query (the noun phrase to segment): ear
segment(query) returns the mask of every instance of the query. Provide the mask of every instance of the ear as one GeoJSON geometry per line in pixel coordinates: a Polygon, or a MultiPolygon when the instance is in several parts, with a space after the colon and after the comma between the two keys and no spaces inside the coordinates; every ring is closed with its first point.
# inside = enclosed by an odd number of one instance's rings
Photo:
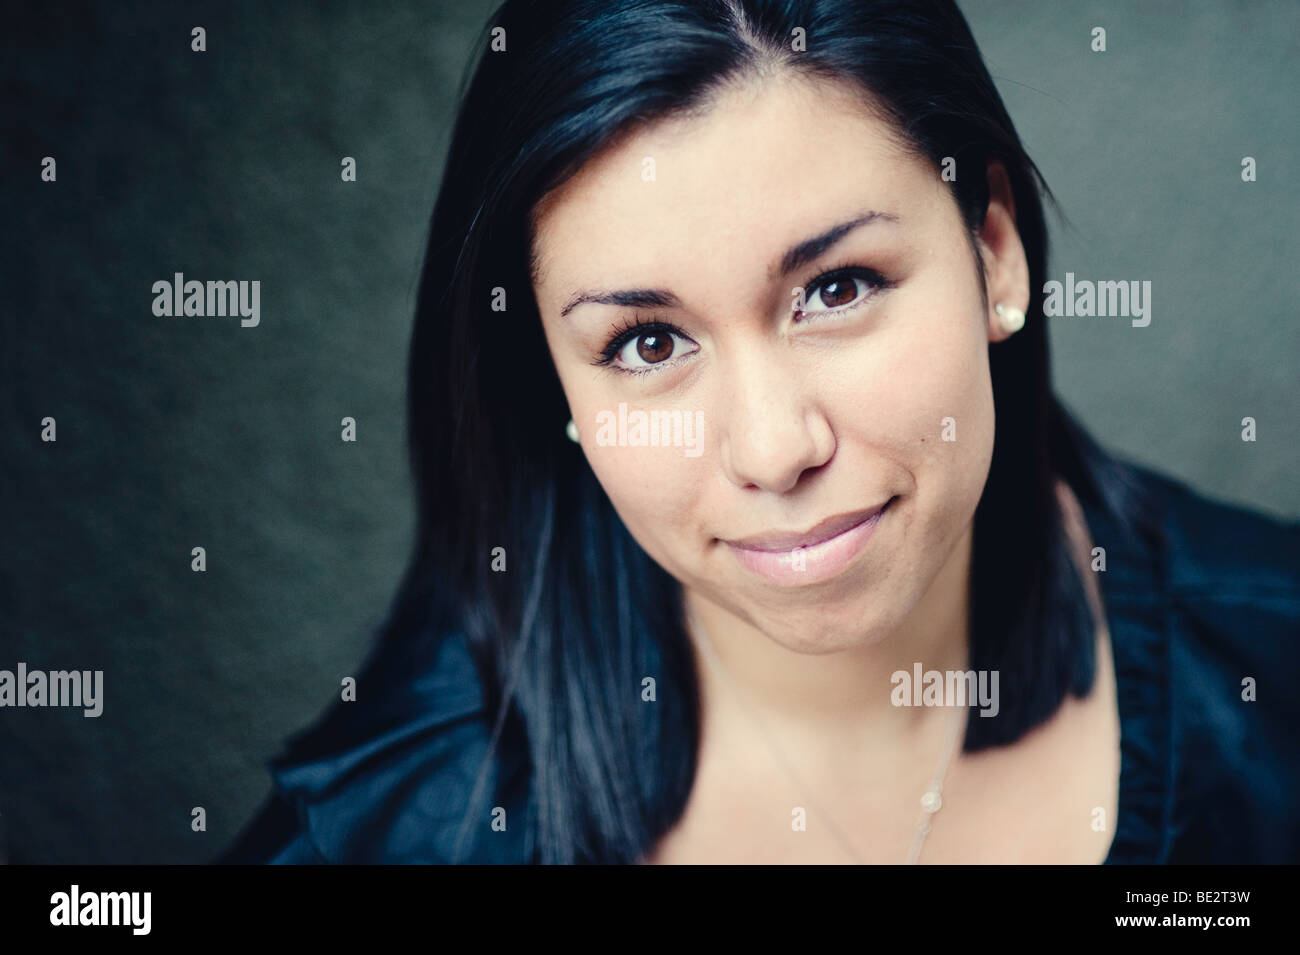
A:
{"type": "Polygon", "coordinates": [[[989,342],[1001,342],[1013,334],[1005,331],[994,306],[999,303],[1029,312],[1029,276],[1026,256],[1016,227],[1014,195],[1008,174],[1001,162],[991,161],[987,168],[989,200],[985,221],[978,238],[983,259],[989,299],[987,321],[989,342]]]}

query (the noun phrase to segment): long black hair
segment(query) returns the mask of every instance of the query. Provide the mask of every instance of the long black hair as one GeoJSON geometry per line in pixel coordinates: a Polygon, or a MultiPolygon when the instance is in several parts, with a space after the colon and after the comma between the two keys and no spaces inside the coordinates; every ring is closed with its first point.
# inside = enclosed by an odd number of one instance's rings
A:
{"type": "MultiPolygon", "coordinates": [[[[1052,196],[1024,149],[960,12],[949,0],[507,0],[487,24],[465,85],[429,233],[409,359],[409,447],[418,501],[416,545],[382,640],[408,639],[429,618],[465,633],[479,669],[497,741],[510,741],[528,753],[538,862],[636,862],[682,813],[694,777],[699,713],[693,659],[681,616],[680,586],[631,539],[576,445],[563,438],[567,407],[543,334],[530,280],[531,213],[537,202],[628,126],[700,107],[721,84],[776,67],[855,84],[885,107],[907,142],[937,165],[952,156],[959,171],[951,191],[971,234],[980,229],[989,200],[985,164],[997,159],[1008,171],[1032,290],[1042,288],[1048,246],[1042,196],[1052,196]],[[648,675],[657,681],[657,702],[643,703],[639,690],[648,675]],[[795,50],[796,27],[804,30],[806,49],[795,50]]],[[[1135,512],[1128,472],[1080,430],[1052,395],[1041,298],[1034,294],[1022,332],[989,348],[997,427],[991,469],[975,516],[970,667],[1000,672],[1003,699],[997,719],[968,721],[966,751],[1012,742],[1053,714],[1068,694],[1085,695],[1094,680],[1094,623],[1070,553],[1053,486],[1058,475],[1085,501],[1099,502],[1127,524],[1135,512]]],[[[483,806],[466,806],[466,825],[483,816],[483,806]]]]}

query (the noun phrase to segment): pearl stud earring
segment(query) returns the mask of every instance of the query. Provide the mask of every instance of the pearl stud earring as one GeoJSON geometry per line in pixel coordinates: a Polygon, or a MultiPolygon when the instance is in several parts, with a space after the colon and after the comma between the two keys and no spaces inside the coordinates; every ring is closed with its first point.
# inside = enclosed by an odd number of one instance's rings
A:
{"type": "Polygon", "coordinates": [[[1025,321],[1025,315],[1023,311],[1017,308],[999,303],[995,305],[995,310],[1000,317],[1002,327],[1008,334],[1013,334],[1023,328],[1025,321]]]}
{"type": "Polygon", "coordinates": [[[572,418],[570,418],[565,429],[567,437],[574,443],[579,443],[579,435],[576,424],[572,418]]]}

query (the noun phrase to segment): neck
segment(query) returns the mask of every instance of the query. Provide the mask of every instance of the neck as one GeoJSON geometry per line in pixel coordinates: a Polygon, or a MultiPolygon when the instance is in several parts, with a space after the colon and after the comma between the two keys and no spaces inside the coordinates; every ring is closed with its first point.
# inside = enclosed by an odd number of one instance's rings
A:
{"type": "Polygon", "coordinates": [[[766,635],[758,627],[692,590],[684,593],[687,626],[694,644],[703,719],[714,725],[729,723],[728,714],[780,725],[788,731],[829,746],[906,747],[931,734],[949,711],[946,707],[893,705],[894,673],[904,671],[911,682],[917,662],[923,670],[965,670],[969,660],[969,602],[973,531],[969,525],[929,589],[902,625],[866,645],[820,654],[794,652],[766,635]]]}

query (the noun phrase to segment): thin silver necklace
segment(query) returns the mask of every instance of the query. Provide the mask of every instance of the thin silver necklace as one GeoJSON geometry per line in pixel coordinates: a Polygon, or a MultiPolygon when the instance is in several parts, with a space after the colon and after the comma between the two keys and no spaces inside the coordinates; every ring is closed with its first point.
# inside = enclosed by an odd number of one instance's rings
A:
{"type": "MultiPolygon", "coordinates": [[[[963,718],[965,708],[954,706],[947,744],[935,773],[920,800],[920,814],[914,829],[914,839],[905,864],[917,864],[926,838],[930,831],[933,818],[942,807],[942,791],[950,762],[965,723],[963,718]]],[[[699,644],[724,682],[730,687],[738,702],[749,718],[759,726],[761,735],[777,761],[802,793],[810,794],[812,789],[804,781],[745,698],[745,694],[732,678],[714,649],[706,631],[694,616],[688,614],[688,634],[697,632],[701,638],[699,644]]],[[[845,851],[859,864],[866,864],[832,816],[813,801],[810,795],[806,795],[805,801],[825,823],[845,851]]]]}

